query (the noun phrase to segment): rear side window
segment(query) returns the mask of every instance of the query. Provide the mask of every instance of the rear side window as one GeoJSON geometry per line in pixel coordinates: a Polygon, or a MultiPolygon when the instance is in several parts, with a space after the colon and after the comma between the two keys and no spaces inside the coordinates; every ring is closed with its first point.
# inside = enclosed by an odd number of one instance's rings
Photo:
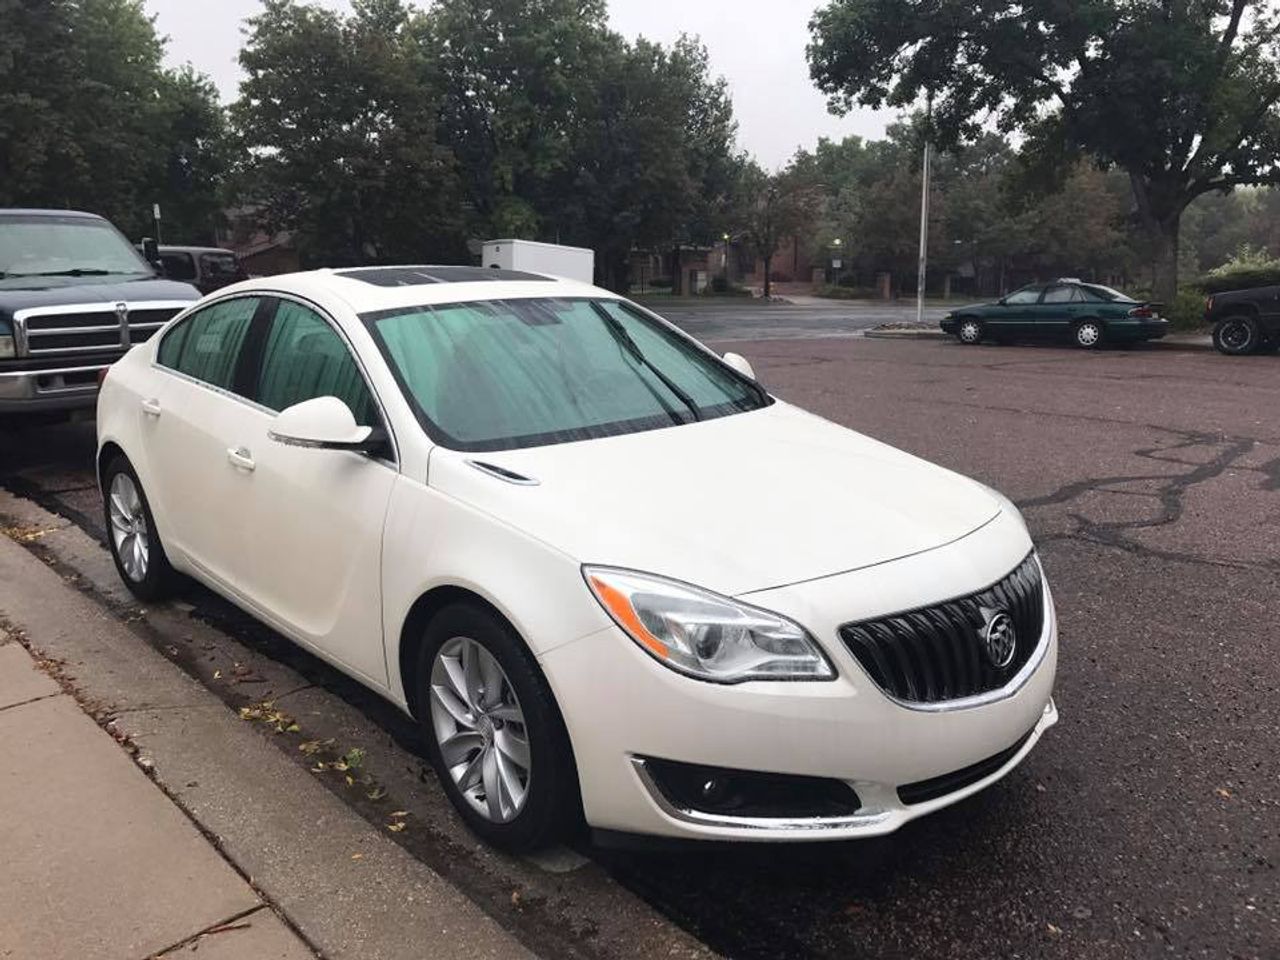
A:
{"type": "Polygon", "coordinates": [[[256,398],[257,402],[278,412],[300,402],[322,396],[334,396],[344,401],[351,410],[358,424],[365,426],[380,426],[375,402],[346,343],[322,316],[301,304],[281,300],[265,344],[256,398]]]}
{"type": "Polygon", "coordinates": [[[261,302],[259,297],[240,297],[219,302],[194,313],[166,334],[159,347],[157,359],[160,364],[212,385],[228,390],[232,388],[239,355],[254,316],[261,302]]]}
{"type": "Polygon", "coordinates": [[[1071,286],[1056,286],[1048,289],[1043,298],[1043,303],[1066,303],[1077,302],[1083,299],[1078,289],[1071,286]]]}
{"type": "Polygon", "coordinates": [[[196,268],[192,257],[189,253],[163,252],[160,256],[164,268],[165,276],[170,279],[183,281],[196,279],[196,268]]]}

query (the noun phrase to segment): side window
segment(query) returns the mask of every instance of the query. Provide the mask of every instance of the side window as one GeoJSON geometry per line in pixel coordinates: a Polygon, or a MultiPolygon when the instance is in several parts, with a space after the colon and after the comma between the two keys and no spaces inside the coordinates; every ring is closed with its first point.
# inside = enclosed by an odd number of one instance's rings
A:
{"type": "Polygon", "coordinates": [[[1069,303],[1079,301],[1081,298],[1077,288],[1069,286],[1056,286],[1050,288],[1046,293],[1043,300],[1044,303],[1069,303]]]}
{"type": "Polygon", "coordinates": [[[182,281],[192,280],[196,279],[196,270],[192,255],[185,253],[161,253],[160,258],[164,267],[166,278],[182,281]]]}
{"type": "Polygon", "coordinates": [[[310,309],[291,301],[281,300],[266,341],[256,397],[257,402],[277,412],[314,397],[335,396],[346,403],[361,426],[377,426],[380,422],[375,402],[346,344],[326,320],[310,309]]]}
{"type": "Polygon", "coordinates": [[[167,333],[159,347],[157,359],[160,364],[202,381],[228,390],[232,388],[238,358],[253,318],[262,300],[256,297],[239,297],[219,302],[194,313],[167,333]]]}
{"type": "Polygon", "coordinates": [[[1026,305],[1038,303],[1042,288],[1040,287],[1030,287],[1018,290],[1006,297],[1005,303],[1009,305],[1026,305]]]}

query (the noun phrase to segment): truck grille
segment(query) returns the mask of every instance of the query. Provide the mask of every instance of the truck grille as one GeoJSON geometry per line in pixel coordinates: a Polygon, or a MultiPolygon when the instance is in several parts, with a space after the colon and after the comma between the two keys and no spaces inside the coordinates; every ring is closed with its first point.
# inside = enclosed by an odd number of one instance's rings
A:
{"type": "Polygon", "coordinates": [[[880,688],[897,700],[913,703],[935,703],[983,694],[1003,687],[1029,660],[1039,644],[1044,620],[1044,591],[1040,568],[1033,552],[1008,576],[985,590],[944,603],[875,620],[849,624],[839,628],[841,639],[880,688]],[[1012,659],[1002,668],[988,651],[983,635],[989,620],[1002,611],[1011,619],[1015,637],[1012,659]]]}
{"type": "Polygon", "coordinates": [[[147,340],[170,319],[189,304],[181,302],[131,304],[123,317],[118,311],[116,303],[86,305],[72,312],[44,311],[38,308],[18,312],[16,316],[20,345],[25,345],[25,355],[35,357],[70,355],[85,353],[123,352],[133,345],[147,340]]]}

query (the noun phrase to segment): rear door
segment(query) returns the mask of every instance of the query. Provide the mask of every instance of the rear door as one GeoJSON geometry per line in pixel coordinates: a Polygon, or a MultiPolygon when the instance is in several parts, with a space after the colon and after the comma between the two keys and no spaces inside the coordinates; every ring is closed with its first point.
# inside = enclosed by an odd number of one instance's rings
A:
{"type": "Polygon", "coordinates": [[[381,688],[388,684],[382,629],[382,536],[390,495],[399,474],[391,446],[383,457],[286,445],[267,436],[275,414],[301,401],[331,395],[345,401],[360,425],[386,427],[385,418],[353,350],[337,323],[313,305],[281,298],[250,371],[256,408],[233,442],[244,447],[253,462],[241,508],[246,524],[244,548],[249,558],[249,575],[243,586],[248,600],[282,631],[325,654],[381,688]]]}
{"type": "Polygon", "coordinates": [[[1079,288],[1071,284],[1055,284],[1047,288],[1036,310],[1034,334],[1040,337],[1062,337],[1067,335],[1084,300],[1079,288]]]}
{"type": "Polygon", "coordinates": [[[164,534],[166,546],[183,554],[198,570],[232,589],[247,565],[242,511],[249,476],[237,456],[237,440],[254,410],[237,390],[247,346],[274,307],[274,300],[257,296],[227,298],[198,310],[168,331],[158,346],[153,394],[141,398],[141,431],[149,465],[148,496],[159,503],[165,522],[164,534]]]}

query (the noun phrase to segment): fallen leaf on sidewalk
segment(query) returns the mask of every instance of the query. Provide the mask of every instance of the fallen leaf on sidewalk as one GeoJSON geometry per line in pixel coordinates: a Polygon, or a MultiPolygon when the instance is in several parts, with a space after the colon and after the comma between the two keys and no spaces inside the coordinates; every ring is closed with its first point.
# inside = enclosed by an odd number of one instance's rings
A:
{"type": "Polygon", "coordinates": [[[351,855],[351,859],[354,861],[362,860],[364,857],[363,853],[358,852],[351,855]]]}
{"type": "Polygon", "coordinates": [[[402,821],[392,823],[387,825],[387,829],[392,832],[400,832],[404,830],[407,825],[402,821]]]}
{"type": "Polygon", "coordinates": [[[379,786],[377,786],[365,794],[368,800],[375,801],[383,799],[387,794],[386,790],[379,786]]]}
{"type": "Polygon", "coordinates": [[[323,740],[318,739],[306,741],[299,745],[298,749],[306,755],[310,756],[333,744],[334,740],[331,738],[323,740]]]}

